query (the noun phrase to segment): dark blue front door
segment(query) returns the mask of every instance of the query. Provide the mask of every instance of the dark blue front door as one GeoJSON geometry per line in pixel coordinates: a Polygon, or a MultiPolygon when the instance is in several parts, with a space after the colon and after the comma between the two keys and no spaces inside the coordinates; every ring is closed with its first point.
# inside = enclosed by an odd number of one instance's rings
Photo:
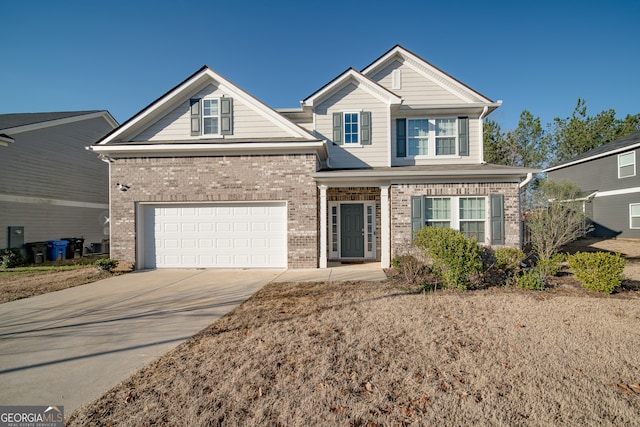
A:
{"type": "Polygon", "coordinates": [[[341,253],[341,257],[364,257],[364,204],[340,204],[340,221],[341,225],[340,229],[341,253]]]}

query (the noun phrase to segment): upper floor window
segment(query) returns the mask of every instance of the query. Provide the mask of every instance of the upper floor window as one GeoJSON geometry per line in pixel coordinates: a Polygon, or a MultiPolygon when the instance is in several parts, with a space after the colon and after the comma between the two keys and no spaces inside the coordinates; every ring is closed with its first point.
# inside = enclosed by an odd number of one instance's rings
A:
{"type": "Polygon", "coordinates": [[[469,156],[468,117],[459,118],[416,118],[396,119],[396,157],[419,157],[458,156],[469,156]]]}
{"type": "Polygon", "coordinates": [[[359,113],[344,113],[344,144],[359,144],[359,113]]]}
{"type": "Polygon", "coordinates": [[[336,112],[332,113],[333,131],[333,143],[338,145],[353,146],[370,145],[372,142],[371,112],[362,111],[360,112],[336,112]]]}
{"type": "Polygon", "coordinates": [[[229,97],[222,97],[220,98],[194,98],[190,99],[191,136],[216,135],[233,135],[233,99],[229,97]]]}
{"type": "Polygon", "coordinates": [[[635,160],[635,151],[630,152],[618,155],[618,178],[622,178],[631,177],[636,175],[635,160]]]}
{"type": "Polygon", "coordinates": [[[203,123],[203,134],[207,135],[210,134],[218,134],[219,112],[219,99],[203,99],[203,113],[202,117],[203,123]]]}

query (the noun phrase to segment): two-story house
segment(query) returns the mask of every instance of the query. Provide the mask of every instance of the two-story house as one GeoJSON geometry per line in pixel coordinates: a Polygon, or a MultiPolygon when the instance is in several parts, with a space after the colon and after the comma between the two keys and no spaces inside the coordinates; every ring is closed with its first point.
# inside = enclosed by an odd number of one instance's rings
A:
{"type": "Polygon", "coordinates": [[[303,100],[298,108],[274,110],[206,66],[156,100],[91,148],[110,162],[111,192],[111,256],[140,268],[185,267],[237,267],[324,268],[331,261],[378,261],[383,268],[410,243],[413,231],[425,225],[453,227],[487,245],[520,246],[519,188],[522,179],[534,170],[484,164],[481,120],[502,104],[485,97],[399,45],[394,47],[361,71],[350,68],[303,100]]]}
{"type": "Polygon", "coordinates": [[[590,234],[596,237],[609,237],[640,238],[640,176],[637,172],[636,163],[637,154],[640,148],[640,132],[635,132],[589,151],[545,170],[549,180],[573,182],[580,188],[584,196],[582,200],[585,214],[590,220],[593,226],[590,234]]]}

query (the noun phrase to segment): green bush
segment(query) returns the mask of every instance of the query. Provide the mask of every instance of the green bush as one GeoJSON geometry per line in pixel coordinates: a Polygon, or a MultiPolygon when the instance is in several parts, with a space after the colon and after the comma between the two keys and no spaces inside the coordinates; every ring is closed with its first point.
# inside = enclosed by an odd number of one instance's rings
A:
{"type": "Polygon", "coordinates": [[[525,271],[520,275],[516,277],[515,282],[518,287],[522,289],[531,290],[546,290],[546,284],[544,278],[541,274],[537,269],[531,269],[526,271],[525,271]]]}
{"type": "Polygon", "coordinates": [[[459,231],[447,228],[433,227],[424,227],[415,234],[414,244],[426,253],[432,260],[432,272],[441,279],[445,287],[454,287],[460,289],[467,289],[482,271],[481,251],[475,239],[468,239],[459,231]]]}
{"type": "Polygon", "coordinates": [[[26,261],[19,248],[8,248],[0,250],[0,266],[4,268],[11,268],[18,267],[24,265],[26,261]]]}
{"type": "Polygon", "coordinates": [[[96,265],[99,269],[104,271],[111,272],[117,267],[119,261],[108,258],[101,258],[96,261],[96,265]]]}
{"type": "Polygon", "coordinates": [[[494,250],[494,255],[496,262],[496,266],[497,268],[506,272],[517,272],[520,268],[520,264],[526,257],[525,253],[521,250],[516,248],[506,247],[501,247],[494,250]]]}
{"type": "Polygon", "coordinates": [[[567,261],[570,268],[580,284],[588,289],[608,293],[612,293],[617,287],[621,285],[623,278],[623,270],[626,264],[626,260],[622,258],[619,253],[614,254],[603,252],[588,253],[584,252],[580,252],[569,256],[567,261]]]}
{"type": "Polygon", "coordinates": [[[555,253],[548,259],[539,259],[536,264],[536,268],[543,277],[547,277],[556,276],[559,272],[561,265],[561,263],[565,261],[565,255],[561,253],[555,253]]]}

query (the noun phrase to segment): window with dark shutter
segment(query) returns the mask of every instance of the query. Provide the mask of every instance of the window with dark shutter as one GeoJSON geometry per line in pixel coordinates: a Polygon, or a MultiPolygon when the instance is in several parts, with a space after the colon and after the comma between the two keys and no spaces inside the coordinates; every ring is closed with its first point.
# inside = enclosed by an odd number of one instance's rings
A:
{"type": "Polygon", "coordinates": [[[412,234],[411,236],[413,241],[415,233],[423,227],[424,223],[423,206],[423,201],[425,199],[421,196],[411,196],[411,226],[412,234]]]}
{"type": "Polygon", "coordinates": [[[339,113],[333,113],[333,141],[335,144],[342,145],[342,135],[343,131],[342,124],[342,113],[337,112],[339,113]]]}
{"type": "Polygon", "coordinates": [[[397,118],[396,121],[396,157],[407,157],[406,146],[406,118],[397,118]]]}
{"type": "Polygon", "coordinates": [[[361,121],[360,125],[361,139],[360,143],[363,145],[371,145],[371,112],[360,112],[360,121],[361,121]]]}
{"type": "Polygon", "coordinates": [[[459,147],[458,154],[461,156],[469,156],[469,121],[468,117],[458,117],[458,139],[459,147]]]}
{"type": "Polygon", "coordinates": [[[220,99],[220,119],[221,123],[220,126],[220,133],[223,135],[233,135],[233,99],[225,97],[220,99]]]}
{"type": "Polygon", "coordinates": [[[191,136],[197,136],[201,135],[201,109],[200,105],[201,99],[199,98],[190,99],[190,104],[191,126],[191,136]]]}
{"type": "Polygon", "coordinates": [[[500,194],[494,194],[490,196],[490,204],[491,210],[490,214],[491,218],[491,243],[497,245],[501,245],[505,244],[504,219],[504,195],[500,194]]]}

